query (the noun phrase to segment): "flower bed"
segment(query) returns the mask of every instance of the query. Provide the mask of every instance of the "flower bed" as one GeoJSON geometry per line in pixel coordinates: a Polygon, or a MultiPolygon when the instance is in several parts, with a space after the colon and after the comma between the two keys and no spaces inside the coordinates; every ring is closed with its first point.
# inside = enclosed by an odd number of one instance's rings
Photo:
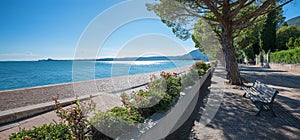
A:
{"type": "Polygon", "coordinates": [[[63,109],[56,100],[58,116],[62,118],[63,122],[69,126],[73,136],[77,139],[108,139],[120,137],[123,138],[146,138],[144,139],[154,138],[153,135],[157,138],[163,138],[178,128],[187,118],[193,109],[188,107],[195,102],[193,99],[197,99],[199,90],[202,84],[210,73],[209,64],[202,62],[197,62],[192,66],[190,71],[181,74],[173,73],[161,72],[160,76],[152,75],[148,84],[145,90],[140,90],[136,92],[121,94],[120,99],[123,103],[123,107],[115,107],[105,112],[96,112],[91,119],[87,119],[87,114],[95,109],[94,108],[92,102],[88,104],[84,104],[77,102],[71,107],[67,109],[63,109]],[[202,76],[200,80],[198,76],[202,76]]]}

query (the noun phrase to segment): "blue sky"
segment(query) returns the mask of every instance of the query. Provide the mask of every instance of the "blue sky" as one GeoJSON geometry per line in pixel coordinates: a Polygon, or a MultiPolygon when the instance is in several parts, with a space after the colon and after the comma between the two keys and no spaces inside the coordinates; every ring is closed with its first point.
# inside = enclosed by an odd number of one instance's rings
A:
{"type": "MultiPolygon", "coordinates": [[[[90,23],[114,5],[124,2],[120,0],[90,0],[86,1],[82,0],[0,0],[0,16],[1,20],[0,25],[0,61],[13,60],[35,60],[48,58],[63,59],[73,59],[77,47],[84,32],[90,23]]],[[[153,46],[162,52],[154,52],[153,55],[158,54],[176,55],[186,53],[181,50],[190,51],[194,49],[192,40],[182,41],[174,36],[170,28],[167,27],[157,19],[139,19],[127,23],[115,29],[106,41],[98,51],[97,57],[105,57],[126,56],[136,55],[129,52],[139,52],[132,47],[133,50],[128,51],[124,54],[119,54],[129,45],[133,45],[140,50],[144,50],[143,46],[149,47],[153,46]],[[161,36],[162,40],[145,40],[145,36],[161,36]],[[177,49],[171,49],[163,46],[168,44],[177,45],[177,49]]],[[[300,12],[299,4],[299,0],[297,0],[284,7],[284,15],[289,19],[298,16],[300,12]]],[[[111,17],[112,21],[119,17],[111,17]]],[[[125,10],[124,14],[128,13],[125,10]]]]}

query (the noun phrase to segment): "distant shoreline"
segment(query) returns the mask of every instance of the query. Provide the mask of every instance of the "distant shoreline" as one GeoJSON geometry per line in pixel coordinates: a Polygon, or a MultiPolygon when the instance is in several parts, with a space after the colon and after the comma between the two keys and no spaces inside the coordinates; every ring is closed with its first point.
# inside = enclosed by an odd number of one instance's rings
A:
{"type": "Polygon", "coordinates": [[[30,61],[24,62],[20,61],[16,62],[0,62],[0,76],[3,76],[3,78],[0,82],[0,91],[39,86],[54,84],[57,84],[75,81],[82,81],[89,80],[106,78],[125,75],[129,75],[152,72],[172,68],[192,65],[195,61],[191,60],[160,61],[77,61],[63,60],[61,61],[30,61]]]}
{"type": "Polygon", "coordinates": [[[56,59],[50,58],[38,60],[31,60],[25,61],[27,60],[21,61],[23,60],[9,61],[1,61],[0,59],[0,62],[23,62],[42,61],[160,61],[164,60],[168,61],[183,60],[202,60],[206,62],[210,61],[209,60],[208,56],[205,54],[197,50],[194,50],[184,55],[172,56],[157,56],[139,57],[132,57],[114,58],[104,58],[86,59],[64,59],[66,60],[60,59],[56,59]]]}

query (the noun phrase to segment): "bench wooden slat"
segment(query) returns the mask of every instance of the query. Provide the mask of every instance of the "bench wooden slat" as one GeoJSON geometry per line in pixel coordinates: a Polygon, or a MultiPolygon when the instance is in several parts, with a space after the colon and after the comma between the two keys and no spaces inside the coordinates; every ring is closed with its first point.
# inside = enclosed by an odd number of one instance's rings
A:
{"type": "Polygon", "coordinates": [[[273,103],[275,98],[278,93],[278,92],[276,89],[272,88],[261,82],[257,80],[256,80],[250,88],[243,87],[242,89],[245,91],[245,94],[242,96],[246,97],[250,98],[250,99],[256,106],[259,110],[256,115],[259,115],[262,110],[270,110],[275,117],[276,115],[273,110],[273,103]],[[260,104],[261,105],[256,105],[256,104],[260,104]]]}

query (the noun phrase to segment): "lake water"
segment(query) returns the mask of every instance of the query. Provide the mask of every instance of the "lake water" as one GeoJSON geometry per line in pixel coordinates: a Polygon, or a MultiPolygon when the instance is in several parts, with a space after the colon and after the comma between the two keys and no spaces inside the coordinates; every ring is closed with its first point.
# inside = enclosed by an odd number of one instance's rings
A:
{"type": "Polygon", "coordinates": [[[126,75],[145,73],[164,70],[167,69],[179,67],[192,65],[193,61],[136,61],[132,62],[126,61],[19,61],[0,62],[0,90],[6,90],[38,86],[71,82],[88,80],[104,78],[126,75]]]}

